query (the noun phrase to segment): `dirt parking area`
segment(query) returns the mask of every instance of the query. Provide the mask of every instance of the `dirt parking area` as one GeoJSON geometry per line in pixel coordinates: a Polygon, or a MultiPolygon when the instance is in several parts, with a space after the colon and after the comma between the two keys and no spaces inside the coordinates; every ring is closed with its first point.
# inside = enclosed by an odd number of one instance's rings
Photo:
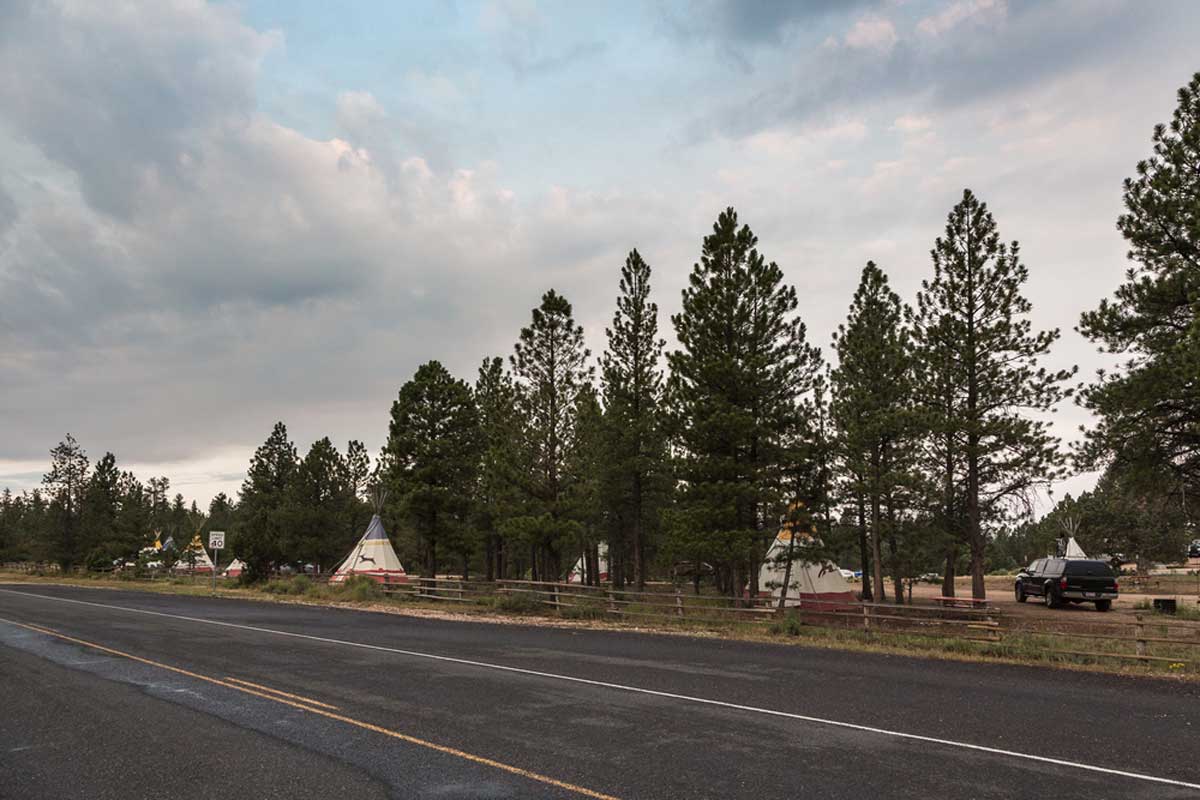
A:
{"type": "MultiPolygon", "coordinates": [[[[985,580],[988,601],[1005,615],[1034,619],[1073,619],[1084,621],[1093,616],[1102,616],[1091,603],[1068,604],[1056,609],[1047,608],[1035,597],[1022,604],[1016,602],[1013,591],[1014,576],[988,576],[985,580]]],[[[1146,609],[1154,597],[1175,597],[1180,609],[1191,609],[1200,614],[1200,592],[1192,588],[1192,580],[1175,580],[1169,586],[1175,593],[1169,594],[1158,591],[1147,593],[1136,591],[1121,591],[1110,612],[1103,616],[1110,619],[1132,619],[1135,614],[1146,609]]],[[[941,596],[941,584],[918,584],[913,589],[913,599],[918,602],[933,602],[933,598],[941,596]]],[[[970,597],[971,585],[969,577],[956,579],[956,595],[960,597],[970,597]]],[[[1123,577],[1121,581],[1125,584],[1132,582],[1123,577]]]]}

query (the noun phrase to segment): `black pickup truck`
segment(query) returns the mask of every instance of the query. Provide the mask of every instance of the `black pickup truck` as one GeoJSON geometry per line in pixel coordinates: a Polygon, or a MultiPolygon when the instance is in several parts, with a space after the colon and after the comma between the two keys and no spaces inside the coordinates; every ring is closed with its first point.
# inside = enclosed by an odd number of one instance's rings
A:
{"type": "Polygon", "coordinates": [[[1017,575],[1014,587],[1015,599],[1019,602],[1025,602],[1028,597],[1041,597],[1048,607],[1057,607],[1065,603],[1094,602],[1098,611],[1109,611],[1112,601],[1118,597],[1118,581],[1107,561],[1080,559],[1046,558],[1037,560],[1017,575]]]}

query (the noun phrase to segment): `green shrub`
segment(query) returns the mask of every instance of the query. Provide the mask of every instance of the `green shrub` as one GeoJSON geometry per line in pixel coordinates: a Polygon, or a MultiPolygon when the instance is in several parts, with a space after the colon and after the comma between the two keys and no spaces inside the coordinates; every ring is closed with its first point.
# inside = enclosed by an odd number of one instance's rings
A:
{"type": "Polygon", "coordinates": [[[773,621],[768,628],[769,632],[773,635],[783,635],[796,637],[801,635],[803,626],[798,616],[794,613],[788,615],[780,620],[773,621]]]}
{"type": "Polygon", "coordinates": [[[492,605],[496,610],[514,613],[527,613],[534,612],[540,609],[540,605],[532,595],[524,593],[505,593],[492,598],[492,605]]]}
{"type": "Polygon", "coordinates": [[[350,577],[336,586],[335,593],[341,599],[356,601],[366,601],[379,599],[384,596],[378,583],[370,577],[360,575],[350,577]]]}

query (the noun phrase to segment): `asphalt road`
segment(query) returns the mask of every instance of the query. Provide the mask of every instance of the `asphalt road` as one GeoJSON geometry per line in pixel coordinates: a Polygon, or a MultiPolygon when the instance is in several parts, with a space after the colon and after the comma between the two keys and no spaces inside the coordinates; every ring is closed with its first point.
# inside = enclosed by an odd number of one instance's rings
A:
{"type": "Polygon", "coordinates": [[[67,587],[0,585],[0,798],[282,797],[529,798],[1019,797],[1094,798],[1200,797],[1200,692],[1194,684],[704,639],[443,621],[344,610],[67,587]]]}

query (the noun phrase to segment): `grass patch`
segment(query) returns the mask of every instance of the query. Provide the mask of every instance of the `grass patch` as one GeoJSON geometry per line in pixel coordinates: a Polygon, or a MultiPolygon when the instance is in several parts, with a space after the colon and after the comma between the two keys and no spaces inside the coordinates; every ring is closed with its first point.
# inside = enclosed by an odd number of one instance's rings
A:
{"type": "Polygon", "coordinates": [[[274,579],[267,582],[258,587],[259,591],[269,594],[277,595],[300,596],[307,594],[314,585],[309,577],[302,575],[298,575],[283,579],[274,579]]]}
{"type": "Polygon", "coordinates": [[[604,619],[609,616],[606,602],[602,600],[594,600],[578,598],[571,598],[570,605],[560,606],[558,610],[559,616],[565,619],[580,620],[593,620],[604,619]]]}
{"type": "Polygon", "coordinates": [[[541,605],[532,595],[524,593],[503,593],[489,599],[494,610],[510,613],[524,614],[533,613],[543,610],[541,605]]]}

